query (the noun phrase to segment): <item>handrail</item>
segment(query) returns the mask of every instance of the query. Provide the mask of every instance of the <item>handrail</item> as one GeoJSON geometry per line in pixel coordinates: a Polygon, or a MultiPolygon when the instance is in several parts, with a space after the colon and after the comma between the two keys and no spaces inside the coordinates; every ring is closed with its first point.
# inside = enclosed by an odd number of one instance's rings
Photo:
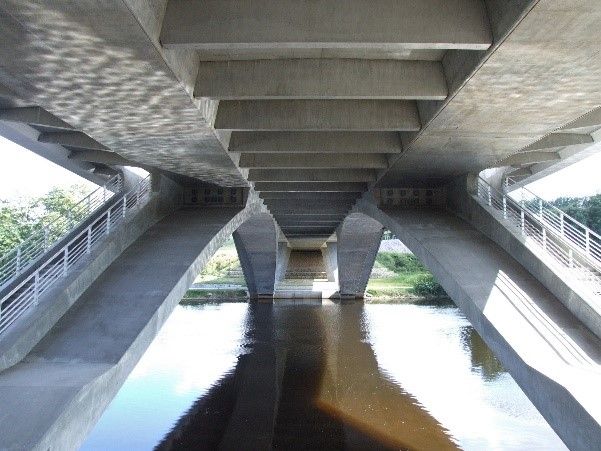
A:
{"type": "MultiPolygon", "coordinates": [[[[512,191],[511,196],[519,194],[521,204],[532,213],[538,216],[540,220],[545,222],[566,240],[578,248],[584,253],[599,270],[601,270],[601,236],[577,220],[550,203],[544,200],[531,191],[524,187],[520,187],[518,191],[512,191]]],[[[506,178],[506,184],[510,182],[506,178]]]]}
{"type": "Polygon", "coordinates": [[[570,221],[571,217],[563,213],[562,221],[557,222],[544,207],[541,211],[532,205],[541,205],[537,202],[517,201],[509,195],[494,188],[479,176],[477,188],[477,197],[483,201],[488,206],[502,213],[502,217],[512,225],[518,228],[521,234],[540,247],[564,273],[581,284],[588,291],[597,296],[601,296],[601,272],[599,262],[591,253],[587,253],[585,248],[579,245],[578,237],[575,236],[570,221]]]}
{"type": "Polygon", "coordinates": [[[69,271],[86,256],[90,254],[93,249],[109,235],[126,219],[131,212],[142,207],[150,197],[152,183],[149,175],[139,182],[135,188],[114,200],[111,206],[59,250],[51,255],[47,255],[44,262],[30,275],[22,281],[0,300],[0,335],[4,332],[12,323],[31,307],[37,305],[42,294],[49,290],[57,281],[68,275],[69,271]]]}
{"type": "Polygon", "coordinates": [[[5,286],[28,268],[53,245],[62,239],[101,206],[122,190],[123,184],[121,175],[117,175],[75,204],[64,214],[48,224],[38,223],[37,229],[23,241],[0,257],[0,288],[5,286]]]}

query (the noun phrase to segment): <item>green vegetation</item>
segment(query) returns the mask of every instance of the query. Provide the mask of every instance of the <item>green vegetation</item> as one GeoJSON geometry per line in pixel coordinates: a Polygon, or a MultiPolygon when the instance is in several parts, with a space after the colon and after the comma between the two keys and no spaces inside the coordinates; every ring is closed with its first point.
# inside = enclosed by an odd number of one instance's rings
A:
{"type": "Polygon", "coordinates": [[[367,288],[367,294],[373,298],[429,298],[446,297],[446,294],[427,269],[414,255],[394,252],[378,252],[372,275],[367,288]]]}
{"type": "Polygon", "coordinates": [[[424,273],[428,272],[422,263],[412,254],[405,254],[393,252],[379,252],[376,257],[376,261],[391,271],[398,274],[407,274],[424,273]]]}
{"type": "Polygon", "coordinates": [[[428,273],[429,274],[423,274],[419,276],[413,285],[412,292],[418,295],[425,296],[446,296],[446,293],[442,287],[438,283],[434,278],[432,274],[428,273]]]}
{"type": "MultiPolygon", "coordinates": [[[[62,216],[86,195],[84,188],[76,185],[66,189],[55,188],[43,196],[37,198],[21,200],[16,202],[11,202],[4,200],[0,200],[0,255],[4,254],[9,251],[34,233],[46,228],[52,239],[61,235],[63,231],[62,228],[55,227],[55,221],[62,216]]],[[[71,218],[76,222],[84,218],[71,218]]]]}
{"type": "Polygon", "coordinates": [[[562,197],[551,202],[553,205],[599,234],[601,234],[601,194],[593,196],[580,198],[562,197]]]}

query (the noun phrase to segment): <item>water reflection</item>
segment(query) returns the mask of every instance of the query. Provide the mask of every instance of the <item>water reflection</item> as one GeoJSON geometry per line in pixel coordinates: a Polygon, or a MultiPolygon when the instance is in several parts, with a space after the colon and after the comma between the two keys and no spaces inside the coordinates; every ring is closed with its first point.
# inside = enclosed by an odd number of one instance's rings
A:
{"type": "Polygon", "coordinates": [[[456,308],[400,304],[386,305],[297,305],[282,303],[274,305],[220,304],[178,308],[86,442],[83,449],[114,449],[117,442],[125,449],[254,449],[433,449],[564,449],[562,444],[456,308]],[[147,389],[138,391],[141,382],[147,389]]]}

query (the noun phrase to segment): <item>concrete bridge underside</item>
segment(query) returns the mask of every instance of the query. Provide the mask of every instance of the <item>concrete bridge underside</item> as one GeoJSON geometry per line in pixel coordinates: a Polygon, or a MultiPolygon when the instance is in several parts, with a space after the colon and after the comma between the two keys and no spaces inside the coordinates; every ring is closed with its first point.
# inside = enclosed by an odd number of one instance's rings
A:
{"type": "Polygon", "coordinates": [[[128,165],[141,167],[179,187],[174,197],[161,192],[161,212],[136,223],[94,277],[56,325],[44,316],[29,324],[44,325],[44,332],[28,331],[1,356],[0,394],[10,408],[2,411],[0,446],[37,448],[77,446],[204,264],[226,236],[233,232],[252,298],[272,297],[291,251],[322,251],[328,281],[336,282],[340,297],[362,297],[383,227],[393,231],[429,267],[562,439],[573,449],[587,449],[601,441],[598,386],[601,322],[598,308],[585,302],[557,275],[486,212],[481,211],[457,184],[463,177],[491,167],[522,181],[553,171],[595,150],[601,128],[601,62],[598,51],[601,6],[597,0],[374,0],[256,0],[176,0],[36,1],[4,0],[0,7],[0,132],[96,182],[128,165]],[[381,194],[390,189],[447,193],[425,209],[382,208],[381,194]],[[215,204],[202,192],[219,193],[215,204]],[[223,202],[225,189],[236,202],[223,202]]]}
{"type": "MultiPolygon", "coordinates": [[[[139,237],[111,263],[45,336],[30,340],[28,351],[0,374],[0,390],[4,406],[0,428],[0,446],[34,449],[76,448],[86,436],[206,261],[232,233],[238,234],[237,247],[247,254],[245,276],[250,285],[274,284],[277,258],[274,223],[266,228],[264,208],[255,198],[240,208],[180,207],[163,214],[138,232],[139,237]],[[273,247],[269,256],[253,255],[252,243],[263,240],[271,233],[273,247]],[[256,262],[260,262],[259,271],[247,272],[256,262]]],[[[599,423],[601,401],[595,388],[601,369],[601,340],[581,323],[550,291],[501,247],[454,213],[436,209],[379,208],[372,202],[362,200],[338,233],[343,235],[358,226],[376,241],[385,227],[392,231],[427,265],[550,424],[571,449],[586,449],[601,439],[599,423]]],[[[351,241],[347,249],[344,238],[337,243],[340,284],[359,291],[373,262],[374,248],[351,241]]],[[[256,293],[265,295],[265,285],[256,293]]],[[[142,210],[139,215],[149,215],[149,210],[142,210]]],[[[263,254],[270,245],[258,249],[263,254]]],[[[45,312],[38,312],[45,317],[52,316],[45,312]]]]}

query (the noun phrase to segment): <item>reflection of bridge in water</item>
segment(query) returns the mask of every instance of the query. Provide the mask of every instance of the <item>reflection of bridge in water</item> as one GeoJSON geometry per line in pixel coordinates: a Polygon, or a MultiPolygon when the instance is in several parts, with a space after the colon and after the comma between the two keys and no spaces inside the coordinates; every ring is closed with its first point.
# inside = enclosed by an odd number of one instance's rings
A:
{"type": "Polygon", "coordinates": [[[367,341],[363,306],[359,304],[331,308],[319,305],[292,305],[288,307],[260,304],[249,307],[244,344],[247,352],[239,357],[236,367],[195,403],[157,447],[157,449],[281,449],[458,449],[457,445],[441,425],[408,394],[381,372],[372,349],[367,341]]]}

